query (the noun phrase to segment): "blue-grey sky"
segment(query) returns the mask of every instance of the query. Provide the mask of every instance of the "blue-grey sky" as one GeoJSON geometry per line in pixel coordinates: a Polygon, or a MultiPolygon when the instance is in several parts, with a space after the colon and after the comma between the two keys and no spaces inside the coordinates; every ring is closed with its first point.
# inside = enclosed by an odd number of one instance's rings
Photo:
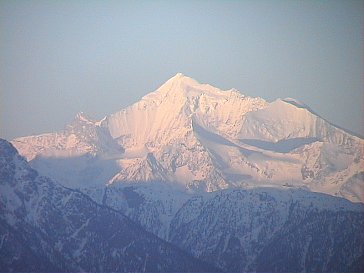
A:
{"type": "Polygon", "coordinates": [[[201,82],[209,83],[222,89],[236,88],[245,95],[261,97],[269,101],[279,98],[293,97],[307,104],[320,115],[333,123],[363,135],[363,1],[201,1],[2,1],[0,6],[0,136],[9,140],[16,137],[60,130],[81,110],[96,120],[115,112],[131,104],[158,87],[177,72],[181,72],[201,82]]]}

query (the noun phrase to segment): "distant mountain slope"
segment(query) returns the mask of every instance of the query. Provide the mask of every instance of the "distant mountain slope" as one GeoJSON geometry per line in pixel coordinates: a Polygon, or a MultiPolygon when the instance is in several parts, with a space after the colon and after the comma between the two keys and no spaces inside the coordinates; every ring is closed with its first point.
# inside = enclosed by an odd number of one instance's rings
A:
{"type": "Polygon", "coordinates": [[[230,188],[260,187],[264,186],[305,188],[314,191],[344,197],[353,201],[364,201],[364,183],[360,178],[364,170],[363,139],[334,126],[314,113],[309,107],[293,99],[280,99],[269,103],[260,98],[253,98],[242,95],[235,89],[224,91],[206,84],[201,84],[179,72],[155,91],[145,96],[138,102],[99,121],[92,121],[83,115],[78,115],[73,123],[60,133],[20,138],[12,141],[15,147],[30,161],[31,165],[41,173],[47,175],[72,188],[89,187],[119,183],[163,181],[185,186],[186,190],[210,192],[230,188]]]}
{"type": "Polygon", "coordinates": [[[31,166],[43,175],[53,178],[60,182],[67,187],[74,188],[76,185],[81,186],[90,186],[102,184],[112,178],[114,174],[120,170],[119,166],[115,161],[124,151],[122,147],[115,142],[106,128],[100,127],[99,122],[91,120],[84,113],[79,113],[71,123],[61,132],[45,134],[37,136],[25,137],[16,139],[12,143],[31,164],[31,166]]]}
{"type": "Polygon", "coordinates": [[[269,188],[261,188],[254,190],[229,190],[220,192],[207,197],[200,196],[189,200],[177,213],[170,225],[169,239],[173,243],[191,252],[197,257],[211,262],[229,272],[361,272],[364,268],[363,256],[364,242],[364,213],[363,206],[350,204],[342,199],[299,190],[280,190],[269,188]]]}
{"type": "Polygon", "coordinates": [[[218,270],[201,262],[144,230],[139,226],[118,212],[107,207],[99,205],[83,194],[77,191],[65,188],[47,178],[39,176],[17,152],[11,144],[4,140],[0,140],[0,265],[1,271],[12,272],[49,271],[62,272],[82,271],[91,272],[209,272],[218,270]]]}
{"type": "Polygon", "coordinates": [[[146,184],[140,183],[120,184],[110,185],[103,189],[85,189],[87,194],[96,201],[124,213],[140,224],[147,230],[191,253],[195,256],[222,268],[227,272],[362,272],[364,268],[362,257],[364,253],[364,204],[354,203],[342,198],[288,187],[281,189],[270,187],[263,187],[247,189],[229,189],[209,193],[189,194],[168,184],[155,182],[146,184]]]}

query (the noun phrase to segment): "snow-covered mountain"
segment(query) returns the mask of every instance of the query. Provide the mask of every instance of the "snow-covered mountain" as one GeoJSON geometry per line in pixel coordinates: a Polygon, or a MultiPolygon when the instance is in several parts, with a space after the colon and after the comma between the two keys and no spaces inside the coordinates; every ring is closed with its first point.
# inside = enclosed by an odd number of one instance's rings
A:
{"type": "Polygon", "coordinates": [[[100,126],[100,122],[94,121],[89,118],[83,113],[78,113],[74,119],[62,132],[45,134],[17,139],[12,142],[21,153],[30,162],[31,166],[43,175],[56,179],[64,185],[71,188],[75,188],[75,186],[87,186],[98,185],[112,178],[114,174],[120,170],[115,160],[122,155],[124,149],[114,141],[109,132],[106,128],[100,126]]]}
{"type": "Polygon", "coordinates": [[[192,198],[180,209],[170,223],[169,241],[190,252],[196,257],[212,263],[228,272],[361,272],[364,268],[363,256],[364,252],[364,232],[362,228],[364,224],[364,213],[362,204],[355,205],[344,199],[295,189],[288,189],[261,188],[252,190],[226,190],[192,198]]]}
{"type": "MultiPolygon", "coordinates": [[[[361,271],[364,254],[363,213],[364,172],[363,139],[333,125],[316,114],[307,106],[293,99],[279,99],[270,103],[262,99],[244,96],[234,89],[225,91],[196,81],[179,73],[136,103],[99,121],[94,121],[81,113],[61,132],[15,139],[11,142],[37,171],[72,189],[67,191],[92,199],[93,205],[126,216],[149,232],[199,258],[228,272],[265,272],[361,271]]],[[[102,226],[114,221],[106,217],[102,226]]],[[[69,209],[61,204],[58,211],[69,209]]],[[[85,224],[87,216],[77,228],[85,224]]]]}
{"type": "Polygon", "coordinates": [[[79,191],[66,188],[47,178],[38,175],[7,141],[0,140],[0,268],[7,271],[67,271],[108,272],[112,271],[169,272],[218,272],[219,268],[226,272],[338,272],[359,272],[363,269],[364,243],[364,206],[338,197],[291,188],[281,189],[274,188],[236,189],[221,190],[210,193],[190,193],[165,182],[131,184],[119,183],[103,188],[86,188],[87,196],[79,191]],[[166,240],[169,244],[148,233],[144,229],[166,240]]]}
{"type": "Polygon", "coordinates": [[[206,193],[191,194],[181,190],[178,191],[170,185],[160,183],[138,184],[132,183],[128,185],[121,184],[109,186],[102,191],[90,190],[86,193],[97,202],[121,212],[140,224],[147,230],[191,253],[196,257],[211,263],[227,272],[361,272],[364,267],[363,261],[364,249],[364,206],[360,203],[353,203],[343,198],[291,188],[279,189],[271,187],[263,187],[251,189],[229,189],[206,193]]]}
{"type": "Polygon", "coordinates": [[[253,98],[242,95],[235,89],[224,91],[206,84],[201,84],[179,72],[155,91],[145,96],[138,102],[99,121],[92,121],[83,114],[79,114],[72,123],[62,132],[14,139],[12,143],[37,171],[73,188],[84,188],[121,183],[162,181],[193,191],[213,191],[230,188],[244,188],[268,186],[305,188],[309,190],[341,196],[353,201],[363,201],[364,184],[362,179],[364,175],[363,140],[331,124],[316,114],[307,106],[293,99],[279,99],[270,103],[260,98],[253,98]]]}
{"type": "Polygon", "coordinates": [[[17,152],[11,144],[0,138],[0,272],[30,272],[34,271],[51,272],[198,272],[212,272],[219,270],[196,259],[170,244],[149,233],[120,213],[107,207],[99,205],[80,192],[62,187],[48,178],[39,176],[17,152]]]}

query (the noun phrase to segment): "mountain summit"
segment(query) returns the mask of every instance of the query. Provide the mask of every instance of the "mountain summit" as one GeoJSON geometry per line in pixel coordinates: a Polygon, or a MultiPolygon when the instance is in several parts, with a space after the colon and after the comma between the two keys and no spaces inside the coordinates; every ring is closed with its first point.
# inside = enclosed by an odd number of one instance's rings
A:
{"type": "Polygon", "coordinates": [[[97,121],[80,112],[61,132],[13,139],[12,143],[27,160],[17,154],[11,144],[0,140],[0,208],[6,209],[0,216],[0,230],[4,230],[0,250],[0,267],[21,272],[25,268],[81,271],[184,271],[262,272],[269,271],[288,272],[359,272],[363,268],[364,178],[363,139],[333,125],[319,116],[306,105],[292,98],[278,99],[270,103],[261,98],[244,96],[234,89],[224,91],[178,73],[156,90],[128,107],[97,121]],[[216,270],[184,254],[181,250],[216,267],[216,270]],[[95,245],[101,246],[95,253],[95,245]]]}
{"type": "Polygon", "coordinates": [[[233,126],[232,122],[239,120],[247,112],[259,109],[268,104],[262,99],[245,97],[235,90],[224,91],[207,84],[201,84],[190,78],[179,73],[170,79],[154,92],[145,96],[138,102],[129,107],[107,117],[104,122],[104,125],[109,128],[111,134],[115,139],[130,134],[137,137],[134,141],[133,145],[145,144],[150,141],[159,142],[169,141],[181,137],[192,125],[192,121],[197,120],[212,129],[220,131],[233,130],[233,126]]]}
{"type": "Polygon", "coordinates": [[[29,160],[31,165],[40,172],[56,179],[69,187],[75,188],[99,185],[115,185],[119,184],[161,182],[182,187],[193,192],[199,191],[208,192],[229,188],[274,187],[282,188],[292,187],[342,196],[354,201],[363,201],[363,192],[364,162],[362,149],[364,140],[331,124],[317,115],[307,106],[293,99],[278,99],[270,103],[261,98],[254,98],[242,95],[234,89],[224,91],[207,84],[202,84],[178,72],[154,92],[148,94],[134,104],[99,121],[92,121],[83,114],[78,114],[74,122],[69,125],[61,132],[15,139],[12,142],[19,152],[29,160]]]}

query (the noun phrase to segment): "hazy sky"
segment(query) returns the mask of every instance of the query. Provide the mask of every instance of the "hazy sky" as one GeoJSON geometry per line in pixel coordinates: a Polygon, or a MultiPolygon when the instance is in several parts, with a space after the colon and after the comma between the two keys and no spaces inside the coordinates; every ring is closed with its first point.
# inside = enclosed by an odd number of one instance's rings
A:
{"type": "Polygon", "coordinates": [[[0,136],[9,140],[15,137],[61,130],[80,110],[97,119],[122,109],[158,87],[177,72],[181,72],[203,83],[209,83],[222,89],[236,88],[245,95],[261,97],[269,101],[279,98],[293,97],[307,104],[316,112],[333,123],[363,135],[363,1],[272,1],[99,1],[0,1],[0,136]]]}

